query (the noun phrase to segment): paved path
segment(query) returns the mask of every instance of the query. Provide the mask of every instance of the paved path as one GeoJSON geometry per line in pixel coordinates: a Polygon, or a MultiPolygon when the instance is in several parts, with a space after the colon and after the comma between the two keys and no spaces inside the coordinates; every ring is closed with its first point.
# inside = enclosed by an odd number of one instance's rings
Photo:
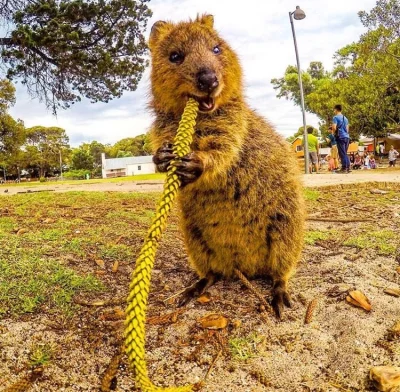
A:
{"type": "MultiPolygon", "coordinates": [[[[137,181],[122,181],[118,183],[102,182],[100,179],[98,183],[86,183],[82,180],[72,184],[58,184],[56,183],[47,185],[28,186],[30,185],[22,186],[0,185],[0,195],[11,195],[21,193],[44,191],[66,192],[71,191],[108,191],[131,192],[131,191],[144,192],[161,191],[163,186],[163,182],[159,180],[137,181]]],[[[391,170],[387,169],[377,171],[371,170],[367,170],[354,171],[348,174],[331,174],[325,173],[319,174],[303,175],[303,182],[305,186],[310,187],[328,186],[331,185],[370,182],[396,182],[400,183],[400,169],[391,170]]]]}

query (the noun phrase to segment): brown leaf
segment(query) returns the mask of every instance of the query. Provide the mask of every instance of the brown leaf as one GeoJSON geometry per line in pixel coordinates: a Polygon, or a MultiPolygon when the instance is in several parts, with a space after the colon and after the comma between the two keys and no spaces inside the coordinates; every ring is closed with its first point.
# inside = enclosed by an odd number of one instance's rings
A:
{"type": "Polygon", "coordinates": [[[25,228],[22,228],[17,231],[17,235],[21,235],[29,232],[29,230],[25,228]]]}
{"type": "Polygon", "coordinates": [[[371,311],[371,306],[370,302],[366,296],[360,291],[358,290],[354,290],[356,291],[350,291],[348,296],[346,298],[347,302],[355,306],[360,307],[367,311],[371,311]]]}
{"type": "Polygon", "coordinates": [[[125,318],[125,314],[123,310],[119,307],[117,307],[113,309],[114,310],[104,312],[102,315],[102,319],[106,320],[107,321],[111,321],[120,320],[125,318]]]}
{"type": "Polygon", "coordinates": [[[223,316],[216,314],[210,314],[198,320],[202,328],[211,329],[223,329],[227,327],[228,323],[228,319],[223,316]]]}
{"type": "Polygon", "coordinates": [[[385,293],[392,296],[396,297],[400,297],[400,289],[392,288],[388,288],[384,290],[384,294],[385,293]]]}
{"type": "Polygon", "coordinates": [[[199,304],[204,304],[210,302],[211,300],[211,295],[209,293],[205,293],[203,294],[197,298],[197,302],[201,303],[199,304]]]}
{"type": "Polygon", "coordinates": [[[98,260],[95,260],[95,262],[97,265],[98,266],[101,268],[105,268],[105,265],[104,260],[100,259],[96,259],[98,260]]]}
{"type": "Polygon", "coordinates": [[[387,194],[390,192],[378,189],[371,189],[370,192],[372,194],[380,194],[382,195],[387,194]]]}
{"type": "Polygon", "coordinates": [[[54,223],[55,221],[55,220],[51,218],[47,218],[43,220],[42,223],[47,224],[54,223]]]}
{"type": "Polygon", "coordinates": [[[118,271],[119,265],[119,261],[115,261],[113,264],[112,268],[112,272],[115,273],[118,271]]]}
{"type": "Polygon", "coordinates": [[[378,390],[384,392],[390,392],[395,390],[395,388],[400,386],[400,367],[386,366],[379,366],[373,367],[370,371],[370,380],[372,380],[378,390]]]}
{"type": "Polygon", "coordinates": [[[399,274],[400,274],[400,266],[396,268],[396,272],[399,274]]]}

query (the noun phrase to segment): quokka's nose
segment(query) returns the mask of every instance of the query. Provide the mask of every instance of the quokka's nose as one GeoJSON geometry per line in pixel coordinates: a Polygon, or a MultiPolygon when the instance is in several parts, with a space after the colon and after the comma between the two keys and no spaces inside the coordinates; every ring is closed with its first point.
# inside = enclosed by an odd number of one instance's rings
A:
{"type": "Polygon", "coordinates": [[[205,92],[211,92],[217,88],[219,84],[218,79],[214,71],[210,70],[202,70],[197,73],[197,86],[200,91],[205,92]]]}

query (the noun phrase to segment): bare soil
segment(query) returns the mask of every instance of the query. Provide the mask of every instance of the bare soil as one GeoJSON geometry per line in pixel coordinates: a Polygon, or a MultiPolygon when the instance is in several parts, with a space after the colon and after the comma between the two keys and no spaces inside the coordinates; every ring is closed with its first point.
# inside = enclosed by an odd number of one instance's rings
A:
{"type": "MultiPolygon", "coordinates": [[[[291,281],[292,308],[285,311],[282,322],[277,321],[239,281],[219,282],[209,290],[210,303],[192,302],[179,313],[169,298],[193,282],[196,277],[188,266],[175,210],[170,218],[170,223],[158,253],[152,281],[147,329],[147,357],[149,372],[154,383],[160,386],[180,385],[202,381],[209,370],[202,390],[210,392],[225,391],[246,392],[277,391],[286,392],[317,391],[376,391],[368,378],[369,368],[379,365],[395,365],[400,363],[400,342],[392,339],[387,331],[400,317],[400,299],[384,293],[385,288],[400,288],[400,242],[400,184],[379,186],[389,193],[373,195],[370,191],[376,184],[330,186],[307,192],[309,219],[305,248],[296,274],[291,281]],[[201,329],[198,319],[212,312],[225,316],[229,321],[228,327],[219,331],[201,329]],[[351,305],[345,301],[347,293],[355,289],[362,291],[372,303],[371,313],[351,305]],[[309,324],[304,323],[307,307],[314,298],[318,303],[309,324]],[[351,219],[355,222],[337,222],[351,219]]],[[[104,274],[97,274],[108,289],[100,296],[92,295],[76,299],[80,303],[113,299],[113,303],[105,306],[79,306],[72,318],[47,313],[45,307],[36,313],[19,316],[6,315],[0,318],[0,385],[6,387],[27,374],[29,349],[35,342],[50,342],[56,347],[54,357],[44,369],[43,376],[30,387],[29,391],[98,391],[104,372],[113,356],[120,351],[123,321],[120,311],[125,304],[117,299],[126,297],[134,260],[123,260],[115,274],[107,263],[104,274]]],[[[119,392],[137,391],[124,355],[112,389],[119,392]]],[[[98,272],[98,268],[83,256],[82,260],[70,260],[68,265],[79,273],[98,272]]],[[[141,234],[123,231],[122,239],[137,255],[142,242],[141,234]]],[[[92,207],[89,225],[104,225],[106,211],[92,207]]],[[[270,300],[271,282],[256,279],[253,284],[270,300]]],[[[131,206],[134,211],[142,209],[140,202],[131,206]]],[[[329,175],[312,175],[313,179],[329,175]]],[[[131,217],[120,217],[121,223],[131,217]]],[[[110,241],[117,241],[118,233],[110,241]]],[[[149,200],[143,203],[149,209],[149,200]]],[[[60,261],[67,262],[60,254],[60,261]]]]}

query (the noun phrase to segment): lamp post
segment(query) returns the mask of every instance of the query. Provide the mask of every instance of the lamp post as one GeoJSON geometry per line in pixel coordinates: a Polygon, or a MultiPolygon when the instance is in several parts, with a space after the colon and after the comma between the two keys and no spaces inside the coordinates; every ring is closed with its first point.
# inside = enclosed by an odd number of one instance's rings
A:
{"type": "Polygon", "coordinates": [[[301,10],[299,6],[296,6],[296,10],[292,12],[289,12],[289,16],[292,30],[296,56],[298,75],[300,91],[301,103],[304,131],[303,133],[304,137],[304,148],[305,170],[305,174],[309,174],[309,156],[308,141],[305,111],[304,99],[304,95],[301,74],[300,63],[299,58],[296,38],[293,20],[293,18],[296,20],[303,20],[306,16],[303,10],[301,10]]]}

